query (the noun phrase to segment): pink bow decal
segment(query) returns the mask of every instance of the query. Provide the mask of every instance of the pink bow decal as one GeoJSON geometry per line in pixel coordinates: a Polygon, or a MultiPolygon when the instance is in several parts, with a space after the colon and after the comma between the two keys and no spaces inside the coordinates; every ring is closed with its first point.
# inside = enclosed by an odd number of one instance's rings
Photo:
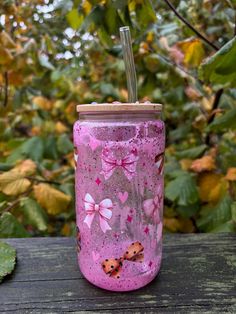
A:
{"type": "Polygon", "coordinates": [[[137,151],[138,150],[134,149],[122,159],[117,159],[114,155],[113,151],[110,150],[106,148],[107,149],[103,149],[102,154],[102,169],[101,174],[103,174],[106,180],[110,178],[115,170],[115,169],[120,168],[122,169],[125,175],[129,181],[132,179],[135,174],[135,173],[137,162],[139,158],[137,155],[137,151]]]}
{"type": "Polygon", "coordinates": [[[148,217],[152,217],[152,218],[154,222],[155,223],[159,224],[161,220],[160,219],[160,212],[162,204],[162,198],[161,194],[157,194],[153,199],[148,199],[143,202],[143,209],[145,213],[148,217]]]}
{"type": "Polygon", "coordinates": [[[98,204],[97,205],[91,195],[88,192],[85,196],[84,201],[84,205],[86,213],[87,214],[84,220],[84,221],[88,226],[90,228],[96,213],[99,215],[100,226],[102,230],[104,233],[108,230],[112,230],[107,221],[111,219],[112,215],[112,211],[113,205],[111,200],[107,198],[102,201],[98,204]]]}

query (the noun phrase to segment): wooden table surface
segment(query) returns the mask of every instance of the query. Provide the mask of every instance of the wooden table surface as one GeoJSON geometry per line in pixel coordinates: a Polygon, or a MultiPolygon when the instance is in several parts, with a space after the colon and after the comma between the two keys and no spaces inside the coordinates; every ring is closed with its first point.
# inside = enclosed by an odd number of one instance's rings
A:
{"type": "Polygon", "coordinates": [[[175,235],[166,235],[164,239],[164,253],[161,271],[155,280],[147,286],[137,291],[122,293],[110,292],[97,288],[86,281],[78,270],[75,248],[75,240],[71,238],[41,238],[13,239],[3,240],[16,247],[18,259],[16,268],[13,274],[3,281],[0,285],[0,313],[63,313],[68,312],[84,313],[88,311],[99,313],[220,313],[236,313],[236,234],[207,234],[175,235]]]}

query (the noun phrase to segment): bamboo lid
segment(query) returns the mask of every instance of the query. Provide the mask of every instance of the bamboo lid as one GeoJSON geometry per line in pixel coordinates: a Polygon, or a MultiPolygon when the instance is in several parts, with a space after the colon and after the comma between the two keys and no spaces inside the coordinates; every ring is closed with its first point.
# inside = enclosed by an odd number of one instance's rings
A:
{"type": "Polygon", "coordinates": [[[144,111],[156,111],[161,112],[162,110],[162,104],[153,104],[148,102],[146,103],[124,103],[114,102],[116,103],[112,103],[94,104],[95,103],[89,104],[85,104],[77,105],[77,112],[123,112],[144,111]]]}

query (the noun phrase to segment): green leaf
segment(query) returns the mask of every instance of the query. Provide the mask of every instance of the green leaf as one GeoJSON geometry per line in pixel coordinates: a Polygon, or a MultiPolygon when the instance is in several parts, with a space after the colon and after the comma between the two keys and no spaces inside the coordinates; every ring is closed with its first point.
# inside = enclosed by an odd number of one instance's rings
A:
{"type": "Polygon", "coordinates": [[[197,220],[197,225],[200,230],[206,232],[210,232],[215,229],[224,224],[232,219],[231,208],[232,201],[230,197],[229,196],[225,196],[215,207],[211,208],[207,207],[206,209],[202,211],[202,217],[197,220]]]}
{"type": "Polygon", "coordinates": [[[156,20],[156,15],[152,5],[151,1],[147,0],[143,0],[141,4],[136,4],[136,19],[139,25],[142,27],[146,28],[151,23],[155,22],[156,20]]]}
{"type": "Polygon", "coordinates": [[[15,248],[14,248],[8,244],[3,242],[0,242],[0,283],[4,277],[12,272],[14,269],[16,261],[16,252],[15,248]]]}
{"type": "Polygon", "coordinates": [[[236,44],[236,37],[235,37],[227,43],[217,52],[211,57],[206,60],[201,66],[199,70],[199,75],[202,80],[215,84],[219,84],[226,85],[232,87],[236,87],[236,75],[235,66],[236,44]]]}
{"type": "Polygon", "coordinates": [[[232,129],[236,129],[236,108],[235,108],[228,111],[224,114],[222,116],[216,117],[210,125],[209,124],[208,130],[222,130],[231,128],[232,129]]]}
{"type": "Polygon", "coordinates": [[[65,183],[60,186],[60,190],[64,192],[65,194],[70,195],[73,200],[75,196],[75,188],[74,183],[65,183]]]}
{"type": "Polygon", "coordinates": [[[57,141],[57,148],[60,153],[65,154],[66,154],[73,151],[73,145],[67,134],[64,134],[60,135],[57,141]]]}
{"type": "Polygon", "coordinates": [[[100,88],[102,94],[106,96],[111,96],[115,98],[119,97],[118,96],[116,90],[112,84],[108,83],[101,83],[100,88]]]}
{"type": "Polygon", "coordinates": [[[13,168],[13,165],[11,164],[5,163],[1,163],[0,161],[0,171],[7,171],[13,168]]]}
{"type": "Polygon", "coordinates": [[[172,160],[167,160],[169,161],[165,163],[165,175],[172,175],[170,174],[174,172],[172,171],[176,171],[180,170],[180,165],[177,161],[176,159],[170,159],[172,160]]]}
{"type": "Polygon", "coordinates": [[[56,137],[53,135],[49,135],[48,137],[44,139],[44,157],[47,158],[52,159],[56,159],[58,158],[58,154],[56,142],[56,137]]]}
{"type": "Polygon", "coordinates": [[[44,147],[43,146],[43,142],[41,137],[36,136],[26,140],[21,146],[17,147],[7,159],[7,163],[12,163],[18,160],[20,160],[26,157],[31,159],[35,161],[41,161],[43,156],[44,147]]]}
{"type": "Polygon", "coordinates": [[[181,216],[181,217],[185,218],[189,218],[193,216],[198,212],[199,208],[199,203],[193,203],[195,204],[191,204],[187,206],[179,206],[176,208],[177,214],[178,212],[181,216]]]}
{"type": "Polygon", "coordinates": [[[0,237],[8,238],[15,237],[21,238],[22,237],[28,237],[29,235],[25,229],[11,213],[7,212],[4,212],[0,217],[0,237]]]}
{"type": "Polygon", "coordinates": [[[159,25],[158,27],[158,31],[161,36],[166,36],[170,34],[173,34],[178,28],[179,27],[177,23],[167,23],[169,24],[159,25]]]}
{"type": "Polygon", "coordinates": [[[83,22],[80,28],[82,30],[87,30],[90,26],[92,24],[96,25],[94,26],[99,26],[103,24],[104,18],[104,8],[100,6],[95,6],[91,11],[86,17],[83,22]]]}
{"type": "Polygon", "coordinates": [[[77,30],[82,24],[84,19],[83,15],[82,15],[78,13],[78,9],[76,8],[72,9],[71,11],[67,13],[66,17],[69,24],[73,29],[77,30]]]}
{"type": "Polygon", "coordinates": [[[35,161],[40,161],[42,158],[44,149],[43,146],[43,142],[41,137],[36,136],[27,140],[21,147],[22,153],[27,157],[35,161]]]}
{"type": "Polygon", "coordinates": [[[108,49],[113,46],[113,42],[110,36],[107,32],[105,28],[101,26],[97,31],[98,36],[101,42],[107,50],[108,49]]]}
{"type": "Polygon", "coordinates": [[[158,71],[160,72],[166,69],[165,63],[162,60],[157,54],[151,53],[152,54],[148,54],[144,59],[144,63],[146,67],[150,72],[155,73],[158,71]]]}
{"type": "Polygon", "coordinates": [[[114,8],[122,10],[122,8],[123,10],[126,5],[127,7],[127,0],[117,0],[119,1],[114,1],[112,4],[114,8]]]}
{"type": "Polygon", "coordinates": [[[23,213],[24,217],[24,224],[28,224],[31,225],[36,228],[40,231],[46,231],[47,229],[47,216],[45,212],[41,206],[34,200],[29,198],[25,198],[21,200],[21,206],[20,211],[23,213]]]}
{"type": "Polygon", "coordinates": [[[236,230],[236,225],[233,221],[229,221],[225,223],[220,225],[209,232],[213,233],[228,232],[235,232],[236,230]]]}
{"type": "Polygon", "coordinates": [[[168,199],[172,201],[177,201],[178,205],[187,206],[187,205],[196,203],[198,199],[198,193],[195,181],[189,173],[184,173],[173,180],[167,184],[165,191],[165,195],[168,199]]]}
{"type": "Polygon", "coordinates": [[[49,60],[49,57],[47,55],[43,54],[39,54],[38,59],[41,66],[46,68],[50,70],[55,70],[55,68],[49,60]]]}
{"type": "Polygon", "coordinates": [[[169,132],[169,137],[172,143],[173,142],[177,141],[179,140],[183,140],[181,139],[186,138],[186,134],[190,133],[191,127],[187,120],[186,123],[187,124],[180,125],[175,129],[169,132]]]}
{"type": "Polygon", "coordinates": [[[10,164],[13,163],[14,163],[19,160],[23,159],[23,155],[21,149],[21,147],[17,147],[17,148],[13,150],[9,156],[7,157],[6,162],[10,164]]]}
{"type": "Polygon", "coordinates": [[[187,158],[194,159],[202,155],[205,150],[207,149],[207,145],[204,144],[196,147],[184,150],[179,152],[175,152],[176,157],[179,158],[187,158]]]}
{"type": "Polygon", "coordinates": [[[109,34],[114,34],[118,32],[120,26],[120,21],[119,17],[117,13],[117,11],[113,4],[112,4],[108,6],[105,12],[105,17],[104,15],[107,31],[108,29],[109,34]]]}
{"type": "Polygon", "coordinates": [[[236,222],[236,202],[233,202],[231,206],[231,209],[232,219],[234,222],[235,224],[236,222]]]}

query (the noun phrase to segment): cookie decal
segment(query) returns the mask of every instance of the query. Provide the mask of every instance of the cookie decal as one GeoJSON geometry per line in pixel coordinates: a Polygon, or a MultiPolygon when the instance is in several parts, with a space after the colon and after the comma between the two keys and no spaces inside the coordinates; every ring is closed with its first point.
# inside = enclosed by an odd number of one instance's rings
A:
{"type": "Polygon", "coordinates": [[[77,225],[76,230],[76,237],[77,251],[79,253],[81,249],[81,236],[80,231],[77,225]]]}
{"type": "Polygon", "coordinates": [[[159,175],[163,175],[164,167],[164,152],[161,153],[156,156],[155,157],[155,165],[157,168],[157,174],[159,175]]]}
{"type": "Polygon", "coordinates": [[[129,246],[123,255],[119,258],[115,258],[105,259],[102,263],[102,267],[105,273],[111,277],[114,278],[119,279],[120,277],[120,273],[122,269],[123,264],[125,261],[134,262],[138,262],[142,263],[144,258],[144,256],[143,252],[144,248],[141,242],[136,241],[129,246]]]}

